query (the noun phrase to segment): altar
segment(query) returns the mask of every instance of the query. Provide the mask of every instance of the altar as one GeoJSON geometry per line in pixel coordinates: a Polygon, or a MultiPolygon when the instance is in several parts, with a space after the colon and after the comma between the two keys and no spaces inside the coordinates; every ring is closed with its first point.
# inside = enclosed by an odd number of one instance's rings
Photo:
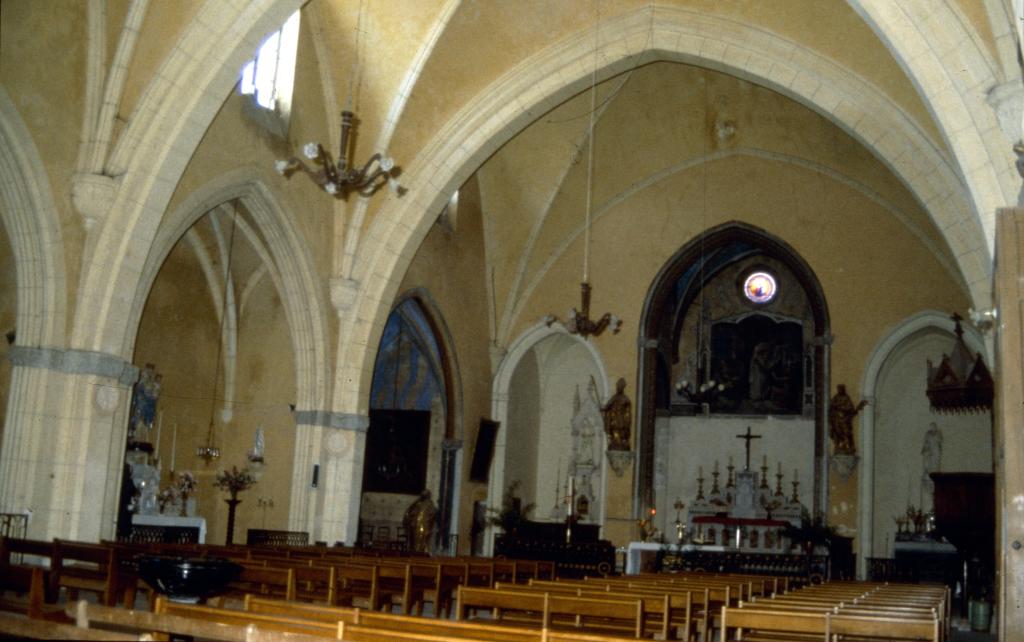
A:
{"type": "Polygon", "coordinates": [[[206,531],[206,522],[205,518],[199,517],[184,517],[159,514],[146,515],[142,514],[132,514],[132,525],[148,526],[169,527],[183,529],[195,529],[198,533],[198,537],[197,542],[201,544],[205,543],[206,531]]]}

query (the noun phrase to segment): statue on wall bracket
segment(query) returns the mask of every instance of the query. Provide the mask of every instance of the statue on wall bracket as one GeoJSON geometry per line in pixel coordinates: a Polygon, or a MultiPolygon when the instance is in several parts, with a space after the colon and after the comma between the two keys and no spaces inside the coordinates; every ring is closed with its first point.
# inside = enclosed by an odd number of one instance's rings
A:
{"type": "Polygon", "coordinates": [[[830,437],[833,443],[833,454],[830,459],[831,470],[839,476],[841,480],[845,482],[856,467],[859,459],[856,453],[853,431],[853,421],[857,414],[868,404],[868,400],[861,400],[856,406],[848,394],[844,384],[838,384],[836,393],[831,399],[829,411],[829,429],[830,437]]]}
{"type": "Polygon", "coordinates": [[[621,477],[624,473],[628,464],[632,462],[634,454],[631,450],[631,430],[632,418],[631,401],[625,393],[626,382],[624,378],[619,378],[616,385],[616,392],[601,409],[604,421],[604,426],[608,441],[608,449],[607,453],[609,464],[617,476],[621,477]]]}

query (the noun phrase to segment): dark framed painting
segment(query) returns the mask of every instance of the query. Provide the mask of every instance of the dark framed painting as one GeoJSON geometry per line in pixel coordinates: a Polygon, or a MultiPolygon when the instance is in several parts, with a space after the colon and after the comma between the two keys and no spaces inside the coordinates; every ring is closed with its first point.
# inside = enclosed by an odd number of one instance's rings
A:
{"type": "Polygon", "coordinates": [[[766,315],[754,314],[737,321],[721,321],[713,323],[711,331],[711,378],[724,388],[710,404],[711,412],[745,414],[801,414],[803,410],[803,326],[796,321],[778,320],[766,315]]]}
{"type": "Polygon", "coordinates": [[[431,412],[427,411],[413,410],[371,409],[369,429],[367,433],[362,491],[405,494],[418,494],[425,489],[428,457],[431,412]]]}

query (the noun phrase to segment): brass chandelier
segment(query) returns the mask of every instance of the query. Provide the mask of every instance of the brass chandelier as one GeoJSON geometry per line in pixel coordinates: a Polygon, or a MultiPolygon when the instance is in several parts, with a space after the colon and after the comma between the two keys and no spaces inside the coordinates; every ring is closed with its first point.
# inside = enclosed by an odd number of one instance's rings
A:
{"type": "Polygon", "coordinates": [[[405,192],[396,179],[400,170],[395,164],[393,159],[378,152],[374,154],[360,167],[356,167],[351,157],[352,134],[357,121],[353,112],[346,109],[341,112],[341,131],[338,158],[336,163],[330,154],[320,143],[310,142],[303,145],[303,155],[316,166],[312,167],[297,157],[276,161],[275,168],[280,174],[288,178],[299,169],[312,179],[319,187],[332,196],[345,200],[352,191],[366,197],[370,196],[385,184],[390,185],[392,191],[399,195],[405,192]]]}

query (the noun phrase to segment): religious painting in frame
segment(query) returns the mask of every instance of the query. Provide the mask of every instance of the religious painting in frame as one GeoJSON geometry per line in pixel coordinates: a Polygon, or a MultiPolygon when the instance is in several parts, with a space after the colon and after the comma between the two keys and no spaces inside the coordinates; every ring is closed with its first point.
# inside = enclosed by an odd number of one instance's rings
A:
{"type": "Polygon", "coordinates": [[[396,409],[371,409],[369,429],[367,433],[363,481],[363,492],[394,493],[412,495],[418,494],[425,489],[428,458],[430,419],[430,411],[396,409]]]}
{"type": "Polygon", "coordinates": [[[803,325],[797,321],[776,318],[762,314],[752,314],[712,323],[710,336],[711,358],[711,378],[723,388],[710,404],[711,413],[744,414],[801,414],[803,410],[803,325]]]}

